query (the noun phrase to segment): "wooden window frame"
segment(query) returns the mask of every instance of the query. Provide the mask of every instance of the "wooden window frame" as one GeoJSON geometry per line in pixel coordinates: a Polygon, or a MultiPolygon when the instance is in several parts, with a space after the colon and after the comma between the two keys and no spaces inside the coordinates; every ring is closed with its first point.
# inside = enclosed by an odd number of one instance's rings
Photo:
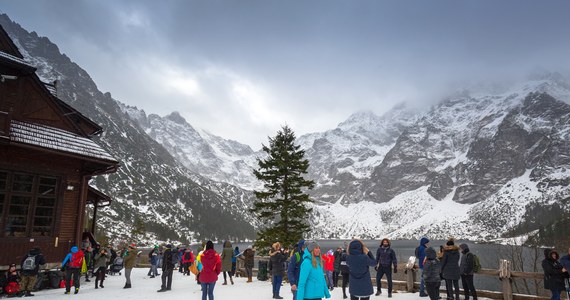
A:
{"type": "MultiPolygon", "coordinates": [[[[29,172],[0,169],[0,172],[7,174],[6,179],[5,187],[0,187],[0,193],[4,197],[0,214],[0,238],[21,238],[50,237],[54,236],[54,232],[56,225],[57,211],[61,196],[59,195],[59,191],[61,183],[61,178],[54,176],[33,173],[29,172]],[[16,235],[9,234],[7,223],[10,215],[10,207],[19,205],[13,203],[16,197],[30,198],[29,203],[20,206],[27,206],[25,229],[22,235],[20,230],[16,235]],[[31,191],[14,191],[14,185],[17,175],[32,176],[32,186],[31,191]],[[35,220],[51,219],[50,225],[37,225],[35,220]],[[42,199],[46,199],[42,201],[52,200],[53,206],[41,205],[42,199]],[[45,209],[52,209],[51,215],[45,215],[45,209]],[[41,187],[48,188],[42,193],[39,192],[41,187]],[[53,183],[44,183],[46,181],[53,181],[53,183]],[[46,229],[41,231],[40,226],[46,229]],[[42,180],[46,180],[42,183],[41,183],[42,180]]],[[[19,215],[20,218],[25,215],[19,215]]]]}

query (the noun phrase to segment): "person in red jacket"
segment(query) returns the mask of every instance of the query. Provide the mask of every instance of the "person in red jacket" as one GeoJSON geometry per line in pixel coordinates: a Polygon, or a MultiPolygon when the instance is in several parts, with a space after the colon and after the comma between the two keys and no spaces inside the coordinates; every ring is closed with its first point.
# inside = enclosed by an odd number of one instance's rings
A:
{"type": "Polygon", "coordinates": [[[189,247],[184,250],[184,254],[182,256],[182,262],[184,270],[183,275],[187,275],[190,276],[190,272],[189,268],[192,264],[194,261],[194,256],[191,249],[189,247]]]}
{"type": "Polygon", "coordinates": [[[202,254],[201,259],[202,269],[200,273],[200,280],[202,288],[202,300],[207,300],[205,299],[214,300],[213,292],[215,285],[222,268],[220,255],[214,250],[214,245],[212,241],[207,241],[206,245],[205,250],[202,254]]]}
{"type": "Polygon", "coordinates": [[[323,256],[324,264],[324,268],[326,276],[328,288],[332,291],[334,287],[333,283],[333,279],[332,277],[334,270],[334,255],[332,250],[330,250],[324,255],[323,256]]]}

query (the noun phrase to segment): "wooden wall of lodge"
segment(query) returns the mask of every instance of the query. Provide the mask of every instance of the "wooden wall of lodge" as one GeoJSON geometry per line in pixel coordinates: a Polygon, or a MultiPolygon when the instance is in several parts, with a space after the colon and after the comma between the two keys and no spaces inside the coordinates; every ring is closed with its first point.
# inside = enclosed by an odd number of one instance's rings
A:
{"type": "MultiPolygon", "coordinates": [[[[47,261],[53,263],[61,262],[71,247],[81,242],[82,227],[85,207],[81,200],[85,201],[86,197],[81,198],[82,184],[81,164],[79,160],[29,149],[0,144],[0,169],[4,169],[29,173],[59,177],[60,181],[56,211],[52,236],[46,237],[0,237],[0,266],[5,266],[11,263],[20,263],[24,255],[33,247],[40,247],[47,261]],[[73,191],[67,191],[68,184],[74,187],[73,191]],[[59,244],[55,246],[56,236],[59,244]]],[[[86,180],[83,184],[83,189],[86,194],[86,180]]]]}

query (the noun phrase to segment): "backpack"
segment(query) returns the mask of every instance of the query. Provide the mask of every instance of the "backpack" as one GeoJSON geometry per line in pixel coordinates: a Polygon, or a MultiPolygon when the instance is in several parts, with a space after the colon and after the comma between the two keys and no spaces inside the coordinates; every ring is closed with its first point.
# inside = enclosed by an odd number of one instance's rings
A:
{"type": "Polygon", "coordinates": [[[19,283],[17,282],[11,281],[13,282],[9,282],[4,289],[6,293],[7,294],[11,296],[17,294],[20,290],[19,283]]]}
{"type": "Polygon", "coordinates": [[[172,253],[171,256],[171,264],[174,266],[179,262],[177,253],[172,253]]]}
{"type": "Polygon", "coordinates": [[[473,265],[473,270],[475,274],[481,270],[481,266],[480,261],[477,255],[473,254],[473,260],[474,264],[473,265]]]}
{"type": "Polygon", "coordinates": [[[31,256],[29,255],[24,261],[22,264],[22,270],[27,271],[32,271],[36,269],[36,257],[35,255],[31,256]]]}

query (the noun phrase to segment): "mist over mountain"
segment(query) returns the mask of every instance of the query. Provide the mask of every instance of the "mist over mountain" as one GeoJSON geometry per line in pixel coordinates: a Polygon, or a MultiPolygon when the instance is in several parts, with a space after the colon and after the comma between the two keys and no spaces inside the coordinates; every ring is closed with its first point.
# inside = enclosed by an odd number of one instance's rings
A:
{"type": "MultiPolygon", "coordinates": [[[[313,215],[306,217],[314,229],[312,236],[319,238],[381,237],[398,238],[416,238],[425,235],[435,238],[446,238],[451,235],[460,238],[490,241],[506,236],[532,233],[546,223],[555,221],[563,214],[552,214],[553,210],[567,210],[570,203],[570,90],[569,80],[556,72],[536,71],[523,81],[464,85],[428,109],[420,109],[403,102],[380,116],[368,111],[358,111],[330,130],[297,136],[297,142],[306,152],[310,165],[308,177],[317,183],[310,193],[315,202],[313,215]]],[[[102,223],[111,236],[127,237],[134,228],[133,220],[143,220],[147,234],[140,239],[177,239],[228,238],[237,239],[254,238],[255,218],[247,211],[253,200],[253,190],[262,188],[252,172],[261,153],[244,144],[217,136],[193,126],[177,112],[162,116],[150,113],[116,100],[108,93],[101,93],[87,73],[74,63],[46,38],[27,32],[2,14],[0,21],[28,60],[38,67],[38,73],[47,83],[58,79],[58,96],[103,127],[105,131],[97,142],[121,161],[120,171],[92,183],[114,198],[113,206],[103,210],[102,223]]]]}

